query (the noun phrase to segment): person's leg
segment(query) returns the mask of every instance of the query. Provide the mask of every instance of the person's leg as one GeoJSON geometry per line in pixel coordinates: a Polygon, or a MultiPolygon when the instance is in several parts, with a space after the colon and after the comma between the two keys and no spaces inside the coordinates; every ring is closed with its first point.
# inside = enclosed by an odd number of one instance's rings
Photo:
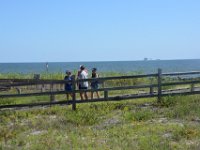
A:
{"type": "Polygon", "coordinates": [[[100,98],[99,92],[97,90],[96,94],[98,99],[100,98]]]}
{"type": "Polygon", "coordinates": [[[85,98],[87,101],[88,99],[87,92],[84,92],[85,98]]]}
{"type": "Polygon", "coordinates": [[[83,98],[84,94],[84,93],[81,92],[80,94],[81,100],[84,100],[84,96],[83,98]]]}
{"type": "Polygon", "coordinates": [[[71,98],[73,99],[73,95],[74,94],[70,93],[71,98]]]}
{"type": "MultiPolygon", "coordinates": [[[[84,93],[82,92],[80,92],[80,96],[81,100],[84,100],[84,93]]],[[[83,89],[79,83],[79,90],[83,90],[83,89]]]]}
{"type": "Polygon", "coordinates": [[[93,96],[94,92],[91,92],[91,99],[93,99],[93,96]]]}
{"type": "Polygon", "coordinates": [[[69,100],[69,94],[66,94],[67,100],[69,100]]]}
{"type": "MultiPolygon", "coordinates": [[[[83,99],[81,92],[80,91],[80,97],[82,101],[83,99]]],[[[81,90],[81,87],[79,83],[78,84],[78,89],[81,90]]]]}

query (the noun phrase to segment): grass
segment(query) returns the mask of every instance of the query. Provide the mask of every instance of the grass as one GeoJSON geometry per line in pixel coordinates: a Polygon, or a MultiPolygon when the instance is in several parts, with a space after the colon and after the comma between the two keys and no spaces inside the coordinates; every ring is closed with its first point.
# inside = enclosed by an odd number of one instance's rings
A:
{"type": "Polygon", "coordinates": [[[157,150],[180,149],[199,149],[200,145],[200,124],[199,120],[200,114],[200,95],[188,96],[166,97],[163,103],[157,106],[156,99],[151,99],[129,100],[121,102],[97,103],[76,105],[78,106],[77,111],[72,111],[70,106],[58,106],[46,108],[37,108],[17,110],[2,110],[0,113],[0,149],[49,149],[110,149],[139,149],[157,150]]]}
{"type": "MultiPolygon", "coordinates": [[[[132,150],[185,150],[200,150],[200,95],[194,95],[192,96],[173,96],[164,97],[161,103],[157,104],[156,98],[142,99],[126,100],[118,102],[101,102],[86,104],[77,104],[77,111],[72,111],[70,106],[61,106],[47,107],[43,108],[39,107],[30,109],[10,110],[9,109],[0,111],[0,150],[33,150],[37,149],[50,150],[81,149],[87,149],[107,150],[114,149],[119,150],[123,149],[132,150]]],[[[43,96],[39,97],[9,98],[0,99],[1,105],[6,104],[45,101],[49,100],[49,96],[43,96]]],[[[122,81],[113,82],[107,83],[108,86],[121,86],[126,82],[122,81]]],[[[150,80],[142,80],[140,79],[131,83],[141,84],[146,81],[151,83],[156,81],[150,80]]],[[[62,75],[61,73],[56,75],[51,75],[47,78],[60,79],[62,75]]],[[[134,92],[132,91],[119,91],[110,94],[124,94],[127,92],[134,92]]],[[[59,98],[62,98],[62,94],[59,98]]]]}

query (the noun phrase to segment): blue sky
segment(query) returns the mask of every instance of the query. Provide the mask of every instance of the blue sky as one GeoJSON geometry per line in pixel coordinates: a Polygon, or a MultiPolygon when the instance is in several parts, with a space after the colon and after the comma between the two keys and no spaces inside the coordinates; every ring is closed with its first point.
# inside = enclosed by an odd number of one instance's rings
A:
{"type": "Polygon", "coordinates": [[[145,57],[155,59],[193,59],[200,58],[200,0],[194,0],[122,0],[56,0],[34,0],[30,1],[26,0],[0,0],[0,62],[61,62],[84,61],[110,61],[133,60],[141,60],[145,57]]]}

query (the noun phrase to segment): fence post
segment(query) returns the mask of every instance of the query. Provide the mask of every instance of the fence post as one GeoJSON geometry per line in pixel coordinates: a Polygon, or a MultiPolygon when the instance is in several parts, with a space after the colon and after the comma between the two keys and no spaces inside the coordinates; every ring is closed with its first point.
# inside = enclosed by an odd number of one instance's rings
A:
{"type": "Polygon", "coordinates": [[[76,91],[75,93],[76,88],[76,84],[75,75],[72,76],[72,83],[73,91],[72,95],[73,93],[72,98],[72,102],[73,100],[72,105],[72,110],[74,110],[75,112],[76,108],[76,91]]]}
{"type": "Polygon", "coordinates": [[[42,84],[41,91],[41,92],[45,92],[45,88],[44,84],[42,84]]]}
{"type": "Polygon", "coordinates": [[[158,71],[158,98],[157,102],[160,103],[161,102],[162,90],[162,69],[159,68],[158,71]]]}
{"type": "MultiPolygon", "coordinates": [[[[50,100],[51,102],[55,102],[55,95],[53,94],[50,95],[50,100]]],[[[53,83],[51,83],[50,91],[53,92],[53,83]]]]}
{"type": "Polygon", "coordinates": [[[151,96],[153,93],[153,86],[150,86],[150,92],[149,90],[151,96]]]}
{"type": "Polygon", "coordinates": [[[108,91],[106,89],[104,92],[104,99],[107,100],[108,98],[108,91]]]}
{"type": "Polygon", "coordinates": [[[50,100],[51,102],[55,102],[55,95],[51,94],[50,96],[50,100]]]}
{"type": "Polygon", "coordinates": [[[195,91],[194,90],[194,84],[191,84],[191,92],[195,91]]]}
{"type": "Polygon", "coordinates": [[[18,94],[21,94],[21,88],[17,87],[16,89],[18,94]]]}

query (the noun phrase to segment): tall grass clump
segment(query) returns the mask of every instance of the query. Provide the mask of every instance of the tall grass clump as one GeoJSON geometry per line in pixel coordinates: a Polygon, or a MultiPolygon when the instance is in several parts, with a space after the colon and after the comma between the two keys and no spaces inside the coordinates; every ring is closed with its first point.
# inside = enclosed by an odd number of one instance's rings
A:
{"type": "Polygon", "coordinates": [[[169,96],[162,99],[161,106],[167,107],[172,111],[168,111],[164,113],[168,115],[167,116],[171,118],[182,119],[186,119],[186,118],[190,120],[193,118],[199,118],[200,114],[200,108],[199,110],[200,105],[200,101],[199,96],[195,95],[191,95],[193,96],[169,96]]]}

